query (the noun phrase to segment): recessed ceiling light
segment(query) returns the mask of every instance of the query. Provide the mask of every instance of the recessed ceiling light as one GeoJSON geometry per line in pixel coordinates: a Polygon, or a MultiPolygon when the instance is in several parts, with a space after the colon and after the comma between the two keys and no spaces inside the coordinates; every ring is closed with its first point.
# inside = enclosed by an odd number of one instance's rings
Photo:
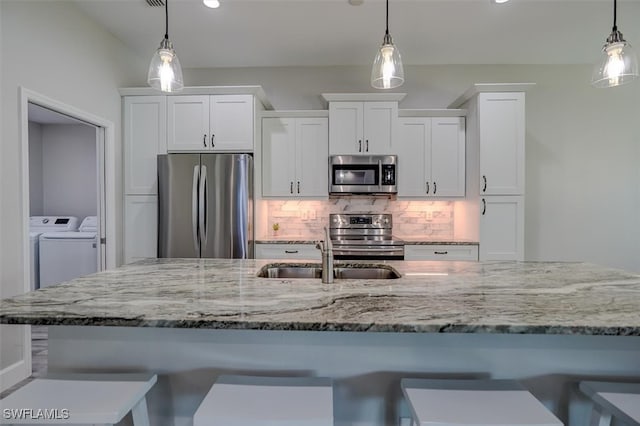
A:
{"type": "Polygon", "coordinates": [[[220,2],[217,0],[203,0],[204,5],[210,8],[217,8],[220,6],[220,2]]]}
{"type": "Polygon", "coordinates": [[[353,6],[359,6],[363,4],[364,2],[364,0],[348,0],[348,3],[353,6]]]}
{"type": "Polygon", "coordinates": [[[507,2],[510,0],[491,0],[492,3],[498,4],[502,4],[507,2]]]}

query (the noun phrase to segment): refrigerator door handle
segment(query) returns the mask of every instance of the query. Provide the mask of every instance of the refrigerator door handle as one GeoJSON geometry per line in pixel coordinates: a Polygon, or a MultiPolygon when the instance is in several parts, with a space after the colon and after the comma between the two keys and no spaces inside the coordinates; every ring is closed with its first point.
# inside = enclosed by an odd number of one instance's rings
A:
{"type": "Polygon", "coordinates": [[[206,193],[207,189],[206,185],[207,173],[207,167],[204,165],[200,165],[201,170],[199,194],[199,218],[200,240],[202,250],[206,246],[207,240],[206,217],[207,211],[207,204],[206,193]]]}
{"type": "Polygon", "coordinates": [[[200,246],[198,238],[198,214],[199,210],[198,205],[198,183],[200,172],[200,165],[195,165],[193,171],[192,194],[192,230],[194,247],[197,253],[201,252],[200,251],[200,246]]]}

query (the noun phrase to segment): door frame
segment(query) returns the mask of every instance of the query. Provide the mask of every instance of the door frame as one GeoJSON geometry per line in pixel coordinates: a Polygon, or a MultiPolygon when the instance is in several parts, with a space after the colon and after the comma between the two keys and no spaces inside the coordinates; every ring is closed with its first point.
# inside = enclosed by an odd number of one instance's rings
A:
{"type": "MultiPolygon", "coordinates": [[[[20,86],[19,91],[19,135],[21,146],[20,154],[21,170],[21,205],[23,256],[23,292],[30,291],[29,217],[29,148],[28,125],[28,104],[33,103],[79,120],[96,127],[98,174],[98,213],[100,217],[101,256],[102,260],[99,264],[99,270],[116,268],[116,248],[117,244],[116,221],[116,187],[115,164],[115,123],[101,117],[20,86]]],[[[11,386],[11,382],[15,383],[31,375],[31,326],[24,326],[24,346],[23,359],[1,371],[2,383],[11,386]]]]}

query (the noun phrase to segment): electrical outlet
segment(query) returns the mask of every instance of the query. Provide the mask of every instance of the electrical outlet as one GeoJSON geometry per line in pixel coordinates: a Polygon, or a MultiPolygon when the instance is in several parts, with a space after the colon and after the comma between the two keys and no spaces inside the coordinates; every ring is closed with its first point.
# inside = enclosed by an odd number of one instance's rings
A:
{"type": "Polygon", "coordinates": [[[310,210],[309,213],[309,219],[314,220],[316,220],[317,216],[316,215],[316,211],[314,210],[310,210]]]}
{"type": "Polygon", "coordinates": [[[308,219],[308,211],[304,210],[301,213],[301,217],[303,221],[309,220],[308,219]]]}

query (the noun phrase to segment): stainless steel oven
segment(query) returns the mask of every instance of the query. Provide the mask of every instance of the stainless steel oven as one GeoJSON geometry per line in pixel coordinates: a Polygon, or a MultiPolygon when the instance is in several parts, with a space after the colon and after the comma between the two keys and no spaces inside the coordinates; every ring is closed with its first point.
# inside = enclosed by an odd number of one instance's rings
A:
{"type": "Polygon", "coordinates": [[[393,155],[372,156],[356,155],[358,156],[340,155],[329,157],[329,194],[397,194],[397,156],[393,155]]]}
{"type": "Polygon", "coordinates": [[[333,246],[333,252],[335,260],[404,260],[404,243],[400,240],[394,238],[392,234],[392,214],[365,214],[331,214],[329,219],[330,225],[329,231],[333,246]]]}

